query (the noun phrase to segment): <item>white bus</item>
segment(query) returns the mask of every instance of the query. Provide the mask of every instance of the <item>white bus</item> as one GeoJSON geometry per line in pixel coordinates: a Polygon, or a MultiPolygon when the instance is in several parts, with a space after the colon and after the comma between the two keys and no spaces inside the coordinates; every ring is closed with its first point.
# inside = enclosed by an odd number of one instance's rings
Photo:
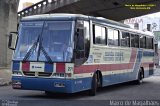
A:
{"type": "Polygon", "coordinates": [[[14,89],[34,90],[38,90],[45,91],[47,94],[51,92],[76,93],[80,91],[89,90],[92,95],[96,95],[97,88],[119,83],[130,81],[136,81],[139,85],[142,81],[142,79],[153,75],[154,69],[154,64],[153,60],[154,56],[154,35],[133,29],[126,25],[113,21],[107,19],[77,14],[46,14],[44,15],[40,15],[30,16],[23,18],[19,24],[18,36],[15,47],[12,47],[13,39],[13,33],[10,34],[9,45],[10,49],[14,50],[12,68],[13,73],[12,78],[12,84],[14,89]]]}

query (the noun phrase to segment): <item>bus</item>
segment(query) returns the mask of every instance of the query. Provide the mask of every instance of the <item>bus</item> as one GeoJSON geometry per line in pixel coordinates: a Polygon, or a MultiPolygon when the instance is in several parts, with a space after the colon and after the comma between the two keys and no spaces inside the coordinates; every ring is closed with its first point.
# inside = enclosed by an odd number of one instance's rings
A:
{"type": "Polygon", "coordinates": [[[135,81],[136,84],[141,84],[144,78],[151,76],[154,72],[154,34],[137,30],[131,28],[127,25],[114,21],[100,17],[96,17],[83,15],[79,14],[66,14],[59,13],[55,14],[46,14],[29,16],[22,18],[19,24],[18,32],[10,32],[8,47],[14,51],[12,59],[12,86],[14,89],[31,90],[36,90],[45,91],[46,94],[49,94],[53,92],[64,93],[73,93],[82,91],[87,90],[92,95],[96,95],[97,90],[98,88],[115,84],[131,81],[135,81]]]}

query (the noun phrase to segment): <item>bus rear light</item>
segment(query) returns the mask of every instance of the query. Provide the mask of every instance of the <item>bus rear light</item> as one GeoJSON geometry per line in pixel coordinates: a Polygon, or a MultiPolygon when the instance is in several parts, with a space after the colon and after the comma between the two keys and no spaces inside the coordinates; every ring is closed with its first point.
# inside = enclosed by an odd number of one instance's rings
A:
{"type": "Polygon", "coordinates": [[[65,63],[57,63],[56,66],[56,72],[59,73],[65,73],[65,63]]]}

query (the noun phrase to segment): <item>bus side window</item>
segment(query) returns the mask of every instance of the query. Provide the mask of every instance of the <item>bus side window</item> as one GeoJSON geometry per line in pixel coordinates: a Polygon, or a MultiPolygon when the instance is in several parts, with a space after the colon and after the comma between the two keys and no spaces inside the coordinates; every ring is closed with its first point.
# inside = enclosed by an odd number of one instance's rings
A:
{"type": "Polygon", "coordinates": [[[106,31],[105,27],[98,25],[93,25],[93,43],[95,44],[106,45],[106,31]]]}
{"type": "Polygon", "coordinates": [[[77,31],[76,40],[77,38],[76,45],[76,57],[77,59],[82,58],[84,58],[84,29],[78,28],[77,31]]]}
{"type": "Polygon", "coordinates": [[[153,49],[153,38],[147,37],[146,38],[146,48],[149,49],[153,49]]]}
{"type": "Polygon", "coordinates": [[[140,48],[146,48],[146,38],[143,34],[141,37],[140,35],[140,48]]]}
{"type": "Polygon", "coordinates": [[[114,32],[113,31],[115,30],[108,28],[108,35],[107,33],[108,37],[108,45],[114,45],[114,32]]]}
{"type": "Polygon", "coordinates": [[[130,34],[127,32],[123,32],[122,30],[121,42],[121,46],[124,47],[130,47],[130,34]]]}
{"type": "Polygon", "coordinates": [[[89,21],[84,21],[84,36],[85,40],[84,38],[85,50],[85,57],[87,60],[89,56],[90,44],[90,34],[89,30],[90,32],[89,25],[89,21]]]}
{"type": "Polygon", "coordinates": [[[131,34],[131,47],[139,48],[139,35],[131,34]]]}
{"type": "Polygon", "coordinates": [[[118,30],[114,29],[108,28],[107,32],[108,31],[107,33],[108,37],[108,45],[111,46],[119,46],[120,44],[120,38],[119,34],[120,34],[118,30]]]}
{"type": "Polygon", "coordinates": [[[131,47],[135,47],[134,43],[135,41],[134,40],[134,36],[136,35],[132,34],[131,35],[131,47]]]}
{"type": "Polygon", "coordinates": [[[134,39],[135,43],[135,47],[138,48],[139,48],[139,35],[135,35],[135,41],[134,39]]]}
{"type": "Polygon", "coordinates": [[[114,32],[114,37],[113,42],[114,40],[114,46],[119,46],[120,45],[119,40],[119,31],[117,30],[112,31],[114,32]]]}

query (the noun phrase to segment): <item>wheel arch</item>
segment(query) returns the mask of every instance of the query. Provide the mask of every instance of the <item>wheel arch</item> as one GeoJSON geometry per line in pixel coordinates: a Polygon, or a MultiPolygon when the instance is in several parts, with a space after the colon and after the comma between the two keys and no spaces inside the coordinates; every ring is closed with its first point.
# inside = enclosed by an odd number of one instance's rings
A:
{"type": "Polygon", "coordinates": [[[144,67],[140,67],[143,75],[143,79],[144,77],[144,67]]]}
{"type": "Polygon", "coordinates": [[[100,84],[101,87],[103,84],[103,79],[102,72],[100,70],[96,70],[94,74],[97,74],[99,78],[101,86],[100,84]]]}

